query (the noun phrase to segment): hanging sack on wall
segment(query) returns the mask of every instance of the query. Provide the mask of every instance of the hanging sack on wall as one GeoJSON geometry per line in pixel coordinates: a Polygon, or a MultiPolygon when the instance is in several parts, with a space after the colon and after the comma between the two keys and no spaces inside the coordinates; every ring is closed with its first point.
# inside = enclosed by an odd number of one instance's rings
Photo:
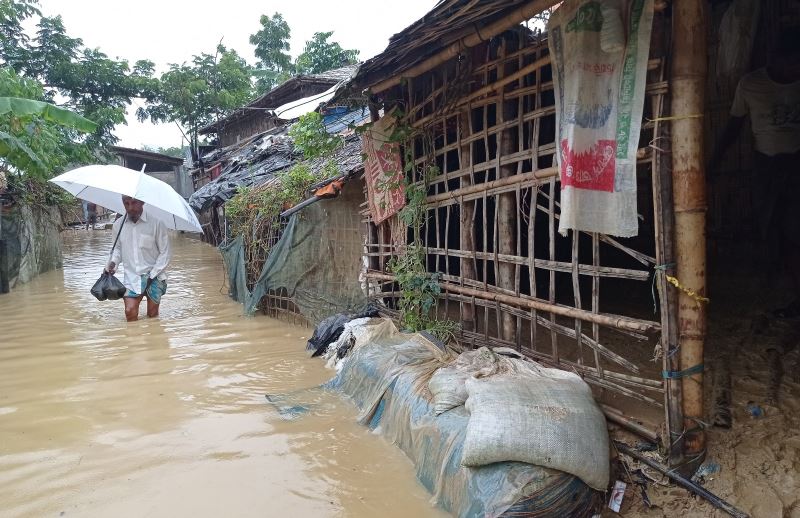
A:
{"type": "Polygon", "coordinates": [[[552,65],[556,112],[556,159],[560,172],[561,188],[559,232],[565,236],[570,229],[626,237],[636,236],[638,232],[636,164],[645,94],[645,88],[653,12],[653,0],[567,0],[555,11],[548,21],[549,46],[552,65]]]}
{"type": "MultiPolygon", "coordinates": [[[[128,289],[111,273],[104,270],[99,279],[95,282],[90,291],[92,295],[100,301],[109,300],[117,300],[123,297],[128,289]]],[[[109,259],[113,256],[113,252],[115,248],[123,227],[127,218],[127,214],[123,220],[117,235],[113,243],[109,259]]]]}

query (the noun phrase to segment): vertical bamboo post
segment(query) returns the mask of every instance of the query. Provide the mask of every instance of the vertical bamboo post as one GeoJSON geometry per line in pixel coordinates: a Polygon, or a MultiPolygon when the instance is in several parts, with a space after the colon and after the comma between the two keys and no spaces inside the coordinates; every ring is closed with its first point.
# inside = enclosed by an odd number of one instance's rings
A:
{"type": "MultiPolygon", "coordinates": [[[[514,193],[506,193],[498,195],[495,215],[497,229],[495,255],[498,251],[502,254],[513,255],[516,250],[516,201],[514,193]]],[[[513,129],[509,127],[502,130],[498,133],[499,143],[497,150],[497,179],[513,176],[516,172],[516,165],[500,165],[502,158],[515,153],[515,139],[513,133],[513,129]]],[[[498,125],[508,122],[517,118],[517,102],[513,100],[505,100],[505,86],[499,92],[496,112],[498,125]]],[[[495,261],[498,286],[508,290],[515,290],[515,268],[513,264],[495,261]]],[[[514,47],[509,45],[511,39],[506,39],[500,49],[497,67],[497,76],[498,80],[509,74],[514,72],[514,63],[505,63],[505,57],[514,47]]],[[[497,331],[502,339],[515,342],[516,326],[515,318],[509,312],[503,312],[502,319],[502,328],[497,331]]]]}
{"type": "MultiPolygon", "coordinates": [[[[459,206],[460,211],[459,215],[460,251],[475,251],[475,235],[474,230],[475,208],[476,202],[472,201],[465,202],[462,197],[459,206]]],[[[459,166],[463,172],[472,167],[472,143],[462,143],[462,139],[471,136],[471,106],[467,105],[459,116],[458,138],[459,142],[459,166]]],[[[461,302],[461,322],[463,330],[475,331],[475,306],[468,302],[461,302]]],[[[476,265],[472,258],[464,256],[460,260],[460,275],[462,279],[474,280],[476,276],[476,265]]],[[[460,187],[466,187],[472,184],[472,173],[460,177],[460,187]]]]}
{"type": "MultiPolygon", "coordinates": [[[[706,290],[706,201],[703,138],[703,119],[697,116],[704,113],[704,93],[707,63],[706,48],[706,15],[703,0],[682,0],[673,4],[673,25],[674,29],[672,73],[672,167],[675,220],[675,253],[677,278],[684,287],[705,296],[706,290]]],[[[706,332],[706,316],[704,304],[681,291],[678,305],[680,361],[682,371],[703,364],[703,350],[706,332]]],[[[705,446],[705,436],[700,424],[703,419],[703,373],[682,377],[682,393],[685,433],[684,451],[688,460],[703,460],[705,446]]]]}
{"type": "MultiPolygon", "coordinates": [[[[669,141],[668,122],[657,120],[669,115],[668,97],[659,93],[652,100],[653,117],[657,119],[654,125],[654,146],[652,158],[652,173],[656,258],[659,268],[654,274],[658,289],[661,326],[661,343],[663,354],[663,371],[680,371],[680,359],[678,355],[678,292],[666,281],[666,275],[675,276],[674,210],[672,178],[671,174],[672,156],[666,149],[669,141]]],[[[684,427],[682,404],[681,379],[666,378],[664,382],[665,413],[667,433],[665,439],[670,466],[676,467],[682,464],[684,459],[683,433],[684,427]]],[[[654,20],[650,55],[665,58],[668,52],[669,44],[668,24],[663,13],[656,12],[654,20]]],[[[666,60],[662,59],[659,69],[650,73],[650,80],[657,82],[665,80],[667,73],[666,60]]]]}

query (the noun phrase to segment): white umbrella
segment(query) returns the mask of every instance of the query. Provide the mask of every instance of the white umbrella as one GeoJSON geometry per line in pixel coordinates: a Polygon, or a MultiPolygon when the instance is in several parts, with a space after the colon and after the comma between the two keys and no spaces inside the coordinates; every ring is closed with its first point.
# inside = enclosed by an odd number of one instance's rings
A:
{"type": "Polygon", "coordinates": [[[169,185],[162,181],[135,170],[116,165],[90,165],[71,170],[50,180],[80,199],[88,201],[119,213],[126,213],[120,196],[126,195],[145,202],[144,211],[147,217],[153,217],[165,223],[168,228],[191,232],[203,232],[201,227],[193,210],[182,196],[169,185]]]}

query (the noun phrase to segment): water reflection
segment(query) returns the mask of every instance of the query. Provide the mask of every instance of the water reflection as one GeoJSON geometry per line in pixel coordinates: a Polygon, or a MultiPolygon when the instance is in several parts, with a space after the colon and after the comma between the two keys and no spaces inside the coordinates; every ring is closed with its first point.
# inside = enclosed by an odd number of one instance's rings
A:
{"type": "Polygon", "coordinates": [[[64,270],[48,273],[0,298],[0,509],[1,516],[268,516],[286,512],[298,516],[437,516],[428,503],[429,496],[415,480],[412,466],[398,450],[354,423],[355,409],[335,395],[319,391],[309,393],[307,414],[289,421],[263,397],[316,386],[330,377],[320,362],[307,359],[302,347],[309,331],[263,317],[243,318],[240,306],[225,296],[220,258],[215,249],[186,238],[175,238],[175,257],[160,318],[126,323],[121,301],[97,302],[88,292],[106,260],[111,241],[109,231],[66,233],[64,270]]]}

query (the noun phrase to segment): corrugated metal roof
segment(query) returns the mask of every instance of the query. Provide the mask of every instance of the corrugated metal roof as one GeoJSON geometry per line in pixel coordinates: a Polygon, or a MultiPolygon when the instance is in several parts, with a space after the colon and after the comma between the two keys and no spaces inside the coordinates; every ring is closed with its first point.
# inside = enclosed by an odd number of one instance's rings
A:
{"type": "Polygon", "coordinates": [[[364,107],[353,109],[349,109],[345,107],[338,107],[326,110],[323,116],[323,123],[327,132],[331,134],[337,134],[347,132],[351,125],[359,125],[369,119],[370,116],[368,108],[364,107]]]}

